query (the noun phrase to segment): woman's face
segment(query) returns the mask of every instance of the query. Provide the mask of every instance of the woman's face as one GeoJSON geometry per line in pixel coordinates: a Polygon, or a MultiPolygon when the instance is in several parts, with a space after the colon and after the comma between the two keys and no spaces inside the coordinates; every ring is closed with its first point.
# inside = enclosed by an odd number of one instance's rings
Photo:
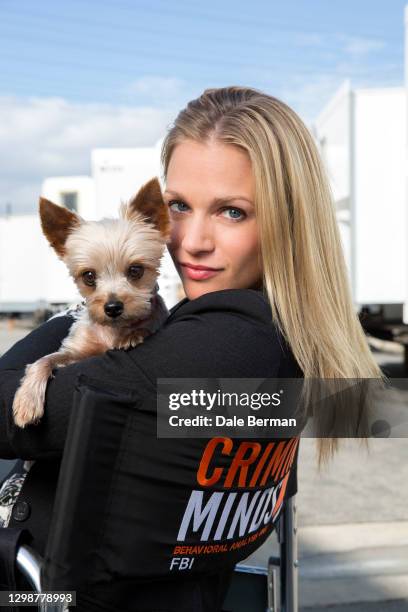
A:
{"type": "Polygon", "coordinates": [[[225,289],[256,288],[262,283],[262,270],[260,262],[258,232],[254,206],[254,179],[250,160],[246,152],[235,146],[218,142],[213,139],[204,144],[186,139],[175,147],[169,163],[164,198],[169,207],[171,222],[171,238],[168,248],[177,270],[181,278],[186,296],[191,300],[209,292],[225,289]]]}

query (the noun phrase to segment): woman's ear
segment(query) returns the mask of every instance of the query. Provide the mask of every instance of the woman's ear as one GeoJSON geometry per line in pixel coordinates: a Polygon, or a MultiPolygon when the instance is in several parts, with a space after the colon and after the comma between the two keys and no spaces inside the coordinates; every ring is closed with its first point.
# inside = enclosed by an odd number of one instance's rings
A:
{"type": "Polygon", "coordinates": [[[46,199],[41,197],[39,201],[39,211],[42,229],[45,236],[58,255],[63,258],[65,254],[65,245],[68,235],[81,224],[81,218],[73,212],[64,207],[57,205],[46,199]]]}
{"type": "Polygon", "coordinates": [[[126,212],[126,216],[129,220],[135,213],[139,213],[145,217],[145,221],[151,223],[167,239],[170,229],[170,221],[168,209],[163,199],[162,193],[159,181],[157,177],[155,177],[142,186],[138,192],[128,204],[126,212]]]}

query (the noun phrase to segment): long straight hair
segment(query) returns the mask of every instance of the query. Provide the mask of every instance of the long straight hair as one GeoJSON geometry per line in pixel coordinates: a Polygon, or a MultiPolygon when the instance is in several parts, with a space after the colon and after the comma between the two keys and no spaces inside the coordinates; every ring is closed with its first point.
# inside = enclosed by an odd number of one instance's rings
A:
{"type": "MultiPolygon", "coordinates": [[[[206,90],[199,98],[191,101],[178,115],[163,141],[161,157],[165,178],[172,153],[176,146],[186,138],[203,143],[212,137],[223,143],[237,146],[246,151],[251,161],[255,182],[255,212],[258,222],[263,272],[264,291],[270,302],[273,320],[288,343],[303,373],[305,378],[383,378],[383,374],[373,358],[353,304],[333,201],[326,173],[313,138],[299,116],[288,106],[278,99],[253,88],[231,86],[206,90]]],[[[318,441],[318,468],[338,449],[338,439],[321,437],[318,441]]]]}

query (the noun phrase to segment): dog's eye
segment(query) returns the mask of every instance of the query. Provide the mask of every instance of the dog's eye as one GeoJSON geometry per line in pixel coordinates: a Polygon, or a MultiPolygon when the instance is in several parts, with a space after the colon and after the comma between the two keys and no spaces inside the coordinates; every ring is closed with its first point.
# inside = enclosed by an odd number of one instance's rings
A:
{"type": "Polygon", "coordinates": [[[138,279],[142,277],[144,273],[144,267],[141,265],[130,265],[128,269],[128,277],[134,280],[138,279]]]}
{"type": "Polygon", "coordinates": [[[82,273],[82,278],[85,285],[90,286],[95,286],[96,282],[96,273],[93,271],[84,271],[86,272],[82,273]]]}

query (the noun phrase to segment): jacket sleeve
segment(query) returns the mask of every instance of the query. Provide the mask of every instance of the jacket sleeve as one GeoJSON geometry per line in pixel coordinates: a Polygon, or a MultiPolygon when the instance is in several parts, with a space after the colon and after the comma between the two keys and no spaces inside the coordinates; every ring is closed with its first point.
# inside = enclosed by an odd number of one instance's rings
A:
{"type": "MultiPolygon", "coordinates": [[[[199,378],[204,377],[273,377],[277,375],[281,358],[281,347],[274,328],[269,322],[261,319],[253,309],[255,297],[250,296],[249,301],[236,291],[228,295],[228,304],[223,300],[214,301],[212,294],[190,302],[189,307],[171,317],[162,329],[146,339],[144,343],[130,350],[110,350],[100,356],[89,358],[72,365],[56,370],[55,376],[48,382],[44,416],[38,425],[30,425],[23,429],[16,427],[13,422],[12,409],[14,395],[24,372],[25,359],[24,342],[14,354],[10,354],[6,363],[8,368],[0,372],[0,397],[1,407],[0,430],[0,457],[32,459],[60,456],[63,450],[76,382],[80,374],[117,386],[134,389],[140,393],[155,390],[157,377],[199,378]]],[[[36,357],[38,349],[31,349],[30,357],[36,357]]],[[[45,333],[51,328],[46,325],[42,327],[45,333]]],[[[48,323],[59,327],[63,322],[48,323]]]]}
{"type": "Polygon", "coordinates": [[[4,370],[24,368],[28,364],[32,363],[41,357],[58,350],[64,338],[68,335],[70,327],[74,321],[73,317],[69,316],[56,316],[35,329],[21,340],[14,344],[0,359],[0,378],[4,370]]]}

